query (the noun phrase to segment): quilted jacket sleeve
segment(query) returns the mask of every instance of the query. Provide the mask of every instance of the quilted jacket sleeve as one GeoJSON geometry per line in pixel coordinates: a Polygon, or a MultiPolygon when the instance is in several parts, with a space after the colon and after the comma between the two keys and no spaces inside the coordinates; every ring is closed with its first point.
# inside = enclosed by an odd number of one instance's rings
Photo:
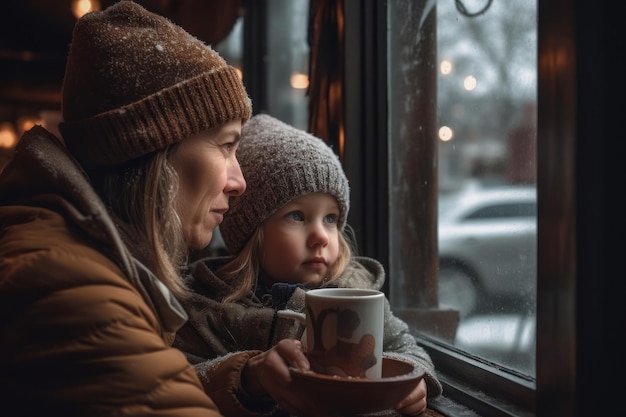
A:
{"type": "Polygon", "coordinates": [[[227,417],[249,417],[271,415],[276,409],[276,403],[270,396],[256,397],[250,396],[243,392],[240,387],[241,373],[246,362],[250,357],[260,354],[261,350],[250,350],[242,352],[234,352],[217,358],[204,361],[195,365],[197,374],[198,374],[206,392],[213,398],[223,414],[227,417]]]}
{"type": "Polygon", "coordinates": [[[13,416],[53,415],[74,416],[139,416],[216,417],[221,415],[215,404],[204,392],[194,369],[180,351],[168,345],[163,339],[159,322],[139,293],[107,258],[68,233],[62,219],[51,218],[45,211],[29,214],[37,219],[26,227],[6,229],[0,249],[0,387],[0,405],[13,416]]]}

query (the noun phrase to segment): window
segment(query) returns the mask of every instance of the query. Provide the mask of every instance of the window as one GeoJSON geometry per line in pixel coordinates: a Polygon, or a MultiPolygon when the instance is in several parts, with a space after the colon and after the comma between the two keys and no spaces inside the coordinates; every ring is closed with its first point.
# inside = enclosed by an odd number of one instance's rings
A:
{"type": "MultiPolygon", "coordinates": [[[[387,2],[345,2],[345,114],[346,150],[343,161],[352,185],[351,223],[355,228],[361,253],[381,259],[388,272],[387,290],[395,313],[409,323],[444,375],[444,385],[451,398],[489,416],[498,405],[476,403],[476,397],[493,395],[494,402],[520,410],[534,409],[537,262],[536,163],[537,41],[536,3],[530,0],[516,5],[452,1],[422,2],[395,0],[387,2]],[[473,222],[480,233],[491,233],[472,260],[478,265],[456,261],[439,266],[438,211],[450,200],[472,193],[477,197],[495,190],[502,191],[475,207],[473,222]],[[456,394],[467,391],[459,386],[466,386],[475,394],[456,394]],[[456,299],[445,294],[461,294],[456,299]]],[[[438,407],[446,408],[445,399],[438,407]]]]}
{"type": "Polygon", "coordinates": [[[239,19],[229,36],[216,49],[232,64],[241,64],[244,83],[252,100],[254,113],[266,113],[305,131],[308,127],[308,104],[307,89],[309,85],[308,70],[309,65],[308,24],[309,0],[267,0],[263,1],[246,2],[244,19],[239,19]]]}
{"type": "Polygon", "coordinates": [[[389,58],[390,204],[390,289],[393,306],[410,317],[412,312],[429,310],[429,320],[440,320],[446,330],[442,332],[439,326],[424,328],[414,321],[414,329],[495,363],[534,378],[536,282],[536,216],[532,209],[535,197],[536,99],[536,5],[534,0],[514,3],[461,1],[438,1],[420,8],[410,1],[389,1],[389,58]],[[434,232],[439,234],[439,268],[433,268],[427,257],[414,256],[415,252],[424,250],[425,241],[421,236],[434,232]],[[443,208],[452,203],[452,210],[435,210],[436,203],[435,196],[443,208]],[[458,323],[452,314],[440,314],[436,310],[459,312],[458,323]],[[439,167],[434,174],[428,161],[439,167]],[[426,227],[438,221],[438,229],[426,227]]]}
{"type": "Polygon", "coordinates": [[[421,5],[405,0],[389,1],[388,18],[389,145],[390,207],[390,258],[389,273],[392,308],[409,323],[419,337],[477,359],[488,366],[522,377],[531,387],[535,376],[536,292],[537,248],[535,199],[536,195],[536,57],[537,45],[536,2],[532,0],[509,3],[486,1],[436,1],[421,5]],[[437,236],[438,248],[432,248],[433,236],[437,236]]]}
{"type": "Polygon", "coordinates": [[[362,252],[383,260],[388,272],[388,290],[394,312],[410,325],[420,343],[428,349],[442,375],[446,396],[437,406],[448,415],[460,415],[444,403],[450,398],[483,415],[522,415],[535,409],[537,309],[538,229],[535,143],[537,90],[537,4],[450,1],[422,2],[391,0],[383,6],[377,2],[359,7],[346,2],[346,63],[354,63],[347,82],[346,166],[352,186],[353,205],[360,212],[351,214],[362,252]],[[448,201],[464,195],[488,193],[498,189],[500,203],[515,202],[521,214],[510,220],[501,209],[490,209],[496,216],[444,232],[438,214],[448,201]],[[449,237],[471,239],[469,233],[492,233],[484,242],[459,241],[457,247],[479,249],[494,242],[498,247],[482,250],[474,262],[444,259],[447,249],[440,240],[449,237]],[[485,294],[485,273],[495,275],[493,294],[485,294]],[[517,233],[516,243],[504,244],[502,231],[517,233]],[[353,38],[362,41],[360,49],[349,41],[353,38]],[[524,216],[520,205],[530,203],[524,216]],[[502,271],[504,259],[508,263],[506,275],[502,271]],[[499,292],[509,286],[513,294],[499,292]],[[512,193],[516,200],[502,200],[512,193]],[[456,300],[448,294],[461,294],[456,300]]]}
{"type": "MultiPolygon", "coordinates": [[[[596,399],[604,396],[604,391],[620,387],[596,383],[605,378],[610,361],[604,352],[614,352],[597,340],[613,340],[618,333],[600,326],[619,303],[618,292],[601,291],[606,280],[600,265],[615,265],[619,257],[607,259],[609,248],[600,244],[606,233],[598,224],[592,208],[609,197],[594,179],[586,187],[573,177],[602,178],[601,156],[617,159],[620,153],[603,153],[605,112],[613,116],[617,109],[602,107],[602,71],[604,34],[601,21],[605,8],[563,0],[523,4],[538,9],[524,25],[528,35],[514,35],[517,44],[507,52],[525,50],[531,54],[522,60],[535,66],[536,80],[527,71],[512,71],[516,77],[523,76],[526,96],[513,113],[522,121],[525,114],[534,115],[538,124],[521,122],[537,132],[537,152],[542,158],[507,158],[502,145],[492,143],[506,139],[490,136],[481,144],[475,130],[468,130],[472,145],[458,150],[459,125],[445,117],[470,116],[481,129],[493,129],[505,104],[494,113],[479,114],[483,105],[512,92],[503,89],[461,108],[449,93],[447,108],[438,102],[440,93],[453,78],[440,76],[438,35],[445,29],[437,18],[447,9],[456,24],[479,21],[521,4],[448,0],[433,2],[363,0],[342,2],[345,12],[345,144],[344,165],[352,186],[350,222],[355,229],[361,253],[380,259],[388,270],[388,290],[396,312],[403,312],[405,320],[412,324],[419,342],[428,349],[442,376],[445,398],[431,405],[448,416],[480,416],[585,415],[581,410],[593,412],[613,406],[613,399],[588,401],[590,392],[596,399]],[[518,315],[507,321],[494,318],[491,330],[502,333],[501,341],[515,344],[534,355],[527,342],[536,343],[537,354],[527,363],[500,355],[505,351],[473,353],[466,345],[490,344],[489,339],[467,341],[467,334],[486,334],[471,329],[485,324],[439,306],[440,275],[437,221],[440,197],[468,188],[467,177],[480,178],[482,186],[531,186],[537,200],[528,213],[536,228],[536,302],[525,305],[528,316],[518,315]],[[392,212],[399,196],[415,206],[411,211],[420,232],[401,244],[413,249],[401,271],[420,271],[411,277],[419,291],[398,288],[397,268],[400,230],[392,212]],[[401,189],[397,174],[406,152],[418,152],[410,179],[417,184],[412,195],[401,189]],[[418,145],[405,149],[394,149],[386,139],[418,131],[409,138],[418,145]],[[459,16],[457,6],[467,14],[478,14],[473,18],[459,16]],[[391,151],[402,158],[389,158],[391,151]],[[594,297],[586,296],[595,288],[594,297]]],[[[479,90],[482,78],[468,79],[466,92],[479,90]]],[[[525,18],[519,11],[505,29],[512,30],[525,18]]],[[[533,154],[534,148],[523,148],[513,154],[533,154]]],[[[608,212],[619,211],[620,204],[611,204],[608,212]]],[[[611,216],[612,222],[623,224],[620,216],[611,216]]],[[[470,32],[481,29],[479,24],[471,23],[470,32]]],[[[470,36],[466,33],[457,35],[460,41],[470,36]]],[[[465,50],[475,53],[476,45],[465,50]]]]}

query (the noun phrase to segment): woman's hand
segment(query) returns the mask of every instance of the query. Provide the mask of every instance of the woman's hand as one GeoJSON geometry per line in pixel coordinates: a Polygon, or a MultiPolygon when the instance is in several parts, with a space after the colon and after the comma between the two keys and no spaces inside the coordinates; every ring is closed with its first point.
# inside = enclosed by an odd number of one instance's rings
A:
{"type": "Polygon", "coordinates": [[[304,370],[308,370],[310,365],[303,351],[300,341],[293,339],[285,339],[280,341],[277,345],[266,351],[249,359],[248,360],[242,372],[242,383],[245,390],[250,393],[258,395],[269,394],[276,399],[274,394],[286,388],[291,379],[289,371],[289,367],[298,368],[304,370]]]}
{"type": "Polygon", "coordinates": [[[417,416],[426,411],[427,403],[426,399],[427,397],[427,388],[425,380],[423,378],[418,384],[415,389],[396,405],[396,410],[404,415],[417,416]]]}
{"type": "Polygon", "coordinates": [[[310,370],[310,365],[303,351],[300,341],[293,339],[284,339],[270,349],[249,359],[242,372],[242,386],[249,393],[259,395],[268,394],[277,402],[278,407],[292,414],[304,417],[311,417],[332,416],[331,412],[323,408],[319,399],[315,399],[290,377],[289,366],[303,370],[310,370]]]}

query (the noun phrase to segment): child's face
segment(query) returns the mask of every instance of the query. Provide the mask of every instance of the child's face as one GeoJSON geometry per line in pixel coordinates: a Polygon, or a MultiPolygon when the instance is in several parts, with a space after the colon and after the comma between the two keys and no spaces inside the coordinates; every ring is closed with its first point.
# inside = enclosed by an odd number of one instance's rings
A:
{"type": "Polygon", "coordinates": [[[312,193],[297,198],[289,202],[270,217],[263,226],[264,238],[264,252],[261,263],[261,269],[275,282],[301,283],[314,287],[319,286],[327,275],[330,267],[337,260],[339,252],[339,232],[337,223],[340,213],[338,203],[334,197],[325,193],[312,193]]]}

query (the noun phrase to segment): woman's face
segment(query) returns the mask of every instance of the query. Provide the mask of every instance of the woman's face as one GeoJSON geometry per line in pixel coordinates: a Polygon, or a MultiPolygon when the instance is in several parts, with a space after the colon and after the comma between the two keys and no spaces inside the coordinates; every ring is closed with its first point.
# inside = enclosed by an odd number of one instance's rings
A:
{"type": "Polygon", "coordinates": [[[238,147],[241,133],[241,120],[236,120],[192,136],[183,140],[172,155],[170,160],[180,179],[179,189],[177,197],[177,210],[182,222],[185,239],[190,249],[200,250],[206,247],[211,241],[215,228],[222,222],[224,214],[229,209],[229,198],[243,193],[246,187],[246,183],[236,157],[236,151],[238,147]]]}

